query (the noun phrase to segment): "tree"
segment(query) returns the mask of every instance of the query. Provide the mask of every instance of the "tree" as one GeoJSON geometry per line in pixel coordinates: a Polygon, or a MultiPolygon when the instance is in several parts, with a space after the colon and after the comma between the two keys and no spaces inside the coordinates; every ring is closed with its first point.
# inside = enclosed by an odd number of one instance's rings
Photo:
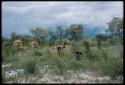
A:
{"type": "Polygon", "coordinates": [[[107,35],[103,34],[99,33],[101,34],[97,34],[96,36],[96,40],[106,41],[108,37],[107,35]]]}
{"type": "Polygon", "coordinates": [[[108,29],[105,31],[108,32],[113,36],[121,38],[123,37],[123,19],[119,17],[114,17],[108,24],[109,28],[108,26],[108,29]]]}
{"type": "Polygon", "coordinates": [[[11,40],[13,41],[17,39],[18,38],[20,37],[14,32],[12,32],[11,35],[11,40]]]}
{"type": "Polygon", "coordinates": [[[9,41],[11,40],[3,36],[2,37],[2,43],[9,41]]]}
{"type": "Polygon", "coordinates": [[[62,41],[64,33],[64,31],[61,26],[57,26],[56,31],[56,33],[60,41],[62,41]]]}
{"type": "Polygon", "coordinates": [[[67,30],[67,31],[69,34],[71,39],[74,40],[78,41],[79,40],[82,38],[83,30],[83,26],[78,24],[79,25],[75,24],[74,24],[70,25],[70,26],[67,30]]]}
{"type": "Polygon", "coordinates": [[[55,32],[51,31],[48,31],[50,37],[50,41],[52,41],[52,42],[56,40],[56,36],[55,32]]]}
{"type": "Polygon", "coordinates": [[[3,35],[2,37],[2,46],[10,46],[11,44],[11,40],[7,38],[6,39],[3,35]]]}
{"type": "Polygon", "coordinates": [[[48,34],[48,32],[42,28],[37,28],[39,27],[36,28],[31,30],[31,32],[34,36],[34,40],[35,38],[36,40],[45,42],[45,38],[48,34]]]}
{"type": "Polygon", "coordinates": [[[23,45],[29,45],[29,43],[32,39],[32,36],[24,35],[17,35],[21,38],[19,39],[23,41],[23,45]]]}
{"type": "Polygon", "coordinates": [[[49,45],[53,45],[56,39],[57,39],[56,32],[53,31],[49,29],[48,31],[49,37],[48,35],[49,41],[49,45]]]}

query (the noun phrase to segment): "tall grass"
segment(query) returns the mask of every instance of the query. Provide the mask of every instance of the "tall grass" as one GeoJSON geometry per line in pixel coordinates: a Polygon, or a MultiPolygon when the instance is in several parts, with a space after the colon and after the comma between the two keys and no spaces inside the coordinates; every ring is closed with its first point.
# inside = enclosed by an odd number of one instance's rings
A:
{"type": "Polygon", "coordinates": [[[36,48],[32,49],[32,52],[33,56],[42,56],[42,47],[41,49],[39,48],[36,48]]]}
{"type": "Polygon", "coordinates": [[[32,74],[36,73],[38,65],[41,70],[41,66],[48,65],[49,65],[54,69],[55,73],[59,74],[60,75],[64,75],[66,74],[68,70],[78,71],[82,71],[82,72],[87,70],[96,71],[98,74],[103,75],[108,75],[112,77],[112,78],[116,78],[119,75],[123,75],[123,63],[122,58],[123,56],[122,51],[124,50],[119,50],[121,47],[113,45],[107,46],[109,47],[104,46],[103,45],[101,49],[97,49],[97,45],[96,47],[94,42],[94,44],[92,47],[90,43],[89,49],[88,51],[87,45],[85,48],[85,45],[81,44],[79,46],[74,43],[76,42],[73,42],[72,45],[67,45],[65,49],[64,50],[64,56],[59,57],[57,54],[57,53],[56,49],[53,49],[49,46],[47,46],[35,48],[33,50],[29,50],[27,47],[25,50],[25,52],[29,52],[24,55],[24,51],[15,51],[11,49],[13,48],[7,48],[3,49],[2,47],[2,56],[5,62],[6,61],[14,61],[15,58],[17,60],[21,63],[19,63],[24,70],[26,74],[32,74]],[[76,61],[76,56],[74,55],[74,51],[75,49],[79,49],[82,53],[81,57],[80,55],[81,60],[80,61],[76,61]],[[117,56],[115,57],[111,54],[117,54],[117,56]],[[18,52],[21,55],[19,56],[18,57],[18,52]]]}
{"type": "Polygon", "coordinates": [[[24,70],[26,74],[34,74],[36,71],[36,58],[33,56],[28,57],[30,56],[24,56],[27,58],[25,58],[20,62],[21,66],[24,70]]]}
{"type": "Polygon", "coordinates": [[[98,73],[103,74],[101,75],[106,75],[111,76],[112,79],[115,79],[118,75],[122,75],[123,73],[123,63],[120,59],[116,58],[108,57],[108,59],[106,60],[101,60],[97,66],[95,66],[99,69],[97,69],[98,73]]]}
{"type": "Polygon", "coordinates": [[[14,61],[12,60],[16,58],[14,57],[13,57],[16,53],[17,51],[11,46],[3,46],[2,49],[2,60],[3,62],[7,62],[14,61]]]}

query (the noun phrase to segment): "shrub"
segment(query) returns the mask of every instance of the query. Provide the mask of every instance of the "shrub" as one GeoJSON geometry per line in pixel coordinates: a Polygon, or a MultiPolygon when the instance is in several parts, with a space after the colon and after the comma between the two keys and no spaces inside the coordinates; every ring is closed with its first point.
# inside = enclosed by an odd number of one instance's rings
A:
{"type": "Polygon", "coordinates": [[[21,67],[24,69],[25,73],[31,74],[35,73],[36,69],[36,61],[35,57],[32,56],[30,57],[25,56],[28,58],[23,58],[25,59],[21,61],[21,67]]]}
{"type": "Polygon", "coordinates": [[[55,44],[54,41],[50,41],[48,44],[49,46],[53,46],[55,44]]]}
{"type": "Polygon", "coordinates": [[[46,50],[46,53],[47,57],[52,57],[51,50],[50,48],[49,50],[49,46],[46,50]]]}
{"type": "Polygon", "coordinates": [[[92,68],[92,62],[86,59],[84,60],[79,61],[73,60],[70,61],[69,69],[71,70],[71,69],[75,71],[82,71],[91,70],[92,68]]]}
{"type": "Polygon", "coordinates": [[[89,52],[90,48],[90,46],[89,41],[84,41],[84,45],[86,52],[89,52]]]}
{"type": "Polygon", "coordinates": [[[109,57],[107,58],[109,59],[100,61],[98,65],[97,66],[97,71],[103,75],[108,75],[112,77],[112,79],[116,78],[118,75],[122,75],[123,73],[123,63],[120,59],[116,58],[111,57],[113,58],[109,57]]]}
{"type": "Polygon", "coordinates": [[[54,57],[50,60],[54,62],[50,62],[50,65],[53,67],[55,67],[57,72],[61,75],[65,74],[66,72],[67,67],[68,69],[66,62],[66,60],[63,56],[62,58],[57,56],[58,57],[54,57]]]}
{"type": "Polygon", "coordinates": [[[55,44],[61,44],[63,41],[59,39],[58,38],[55,42],[55,44]]]}
{"type": "Polygon", "coordinates": [[[103,47],[108,47],[110,45],[109,42],[105,41],[103,41],[102,44],[103,47]]]}
{"type": "Polygon", "coordinates": [[[13,57],[16,53],[16,52],[13,48],[12,46],[4,47],[3,45],[2,50],[2,61],[4,62],[13,60],[15,58],[13,57]]]}
{"type": "Polygon", "coordinates": [[[107,59],[108,55],[108,53],[103,49],[97,49],[94,47],[95,48],[91,48],[90,51],[84,52],[84,56],[89,60],[91,61],[95,61],[107,59]]]}
{"type": "Polygon", "coordinates": [[[42,56],[42,51],[38,49],[34,49],[32,50],[34,55],[37,56],[42,56]]]}
{"type": "Polygon", "coordinates": [[[98,45],[97,44],[96,41],[90,41],[89,44],[90,42],[90,47],[94,47],[98,45]]]}
{"type": "Polygon", "coordinates": [[[114,45],[118,44],[117,43],[117,41],[113,39],[110,39],[108,40],[109,44],[114,45]]]}

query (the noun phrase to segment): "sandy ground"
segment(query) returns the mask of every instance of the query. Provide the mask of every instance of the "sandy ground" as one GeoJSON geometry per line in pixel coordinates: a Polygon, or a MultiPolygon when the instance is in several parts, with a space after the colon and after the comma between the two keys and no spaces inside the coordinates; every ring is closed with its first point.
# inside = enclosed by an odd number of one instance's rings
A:
{"type": "MultiPolygon", "coordinates": [[[[50,70],[48,67],[48,65],[45,65],[43,69],[41,69],[39,74],[35,76],[31,75],[30,75],[26,77],[27,76],[20,77],[20,75],[25,75],[23,74],[24,70],[22,69],[20,69],[8,71],[3,72],[5,78],[8,79],[8,81],[4,82],[5,83],[122,83],[121,78],[123,81],[123,77],[119,76],[116,82],[112,82],[111,78],[108,76],[102,76],[104,77],[96,75],[96,73],[88,71],[79,73],[79,74],[74,73],[72,70],[69,70],[67,71],[68,75],[64,76],[65,75],[60,76],[62,75],[57,75],[53,74],[53,70],[50,70]],[[9,80],[11,78],[15,78],[15,80],[9,80]]],[[[7,65],[2,65],[2,68],[10,67],[13,65],[11,64],[5,64],[7,65]]]]}

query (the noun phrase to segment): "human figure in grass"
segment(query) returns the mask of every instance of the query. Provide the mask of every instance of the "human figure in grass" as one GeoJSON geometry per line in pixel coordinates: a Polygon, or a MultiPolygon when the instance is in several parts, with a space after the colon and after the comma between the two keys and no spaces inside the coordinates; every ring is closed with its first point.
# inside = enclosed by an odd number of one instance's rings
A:
{"type": "Polygon", "coordinates": [[[32,40],[29,44],[31,47],[32,48],[36,47],[38,44],[39,43],[35,40],[32,40]]]}
{"type": "Polygon", "coordinates": [[[22,47],[22,41],[18,39],[19,40],[15,40],[13,43],[14,48],[17,50],[21,49],[22,47]]]}

